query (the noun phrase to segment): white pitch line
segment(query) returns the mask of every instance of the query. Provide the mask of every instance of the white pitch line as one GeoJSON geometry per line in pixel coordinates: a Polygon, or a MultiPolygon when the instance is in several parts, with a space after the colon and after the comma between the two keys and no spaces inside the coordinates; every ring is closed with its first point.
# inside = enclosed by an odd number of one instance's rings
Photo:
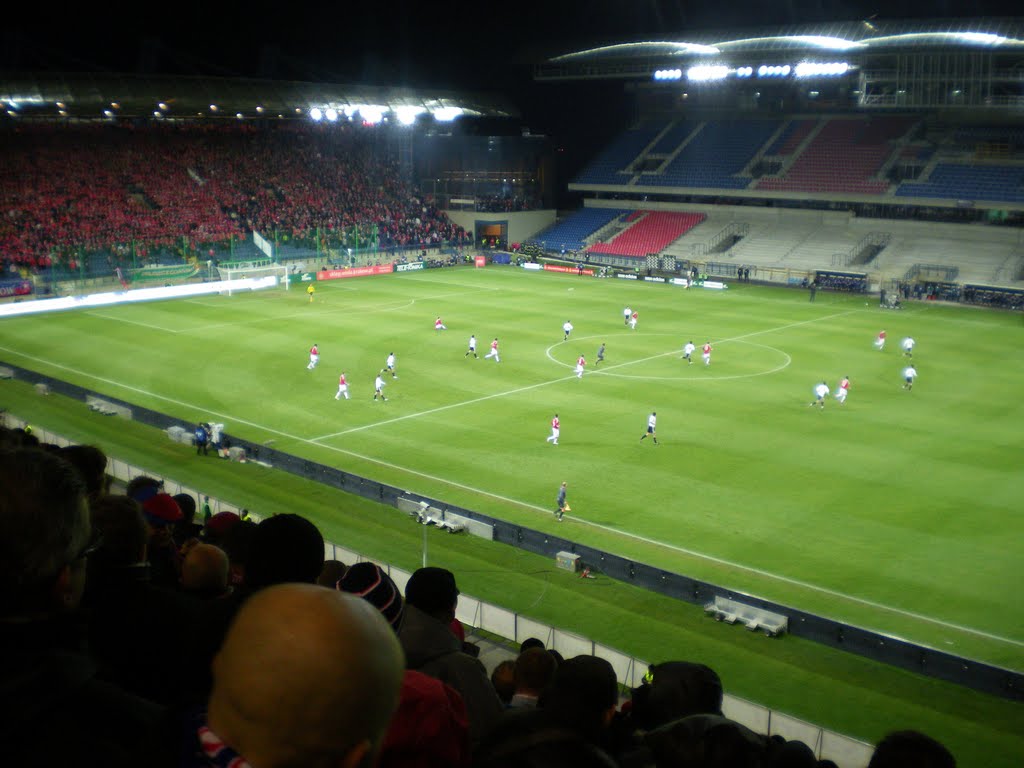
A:
{"type": "MultiPolygon", "coordinates": [[[[825,587],[812,584],[761,569],[733,562],[722,558],[669,544],[608,526],[584,520],[577,520],[582,524],[641,542],[672,550],[696,558],[750,573],[764,578],[781,582],[884,611],[893,613],[910,618],[1021,647],[1024,647],[1024,641],[1020,641],[957,624],[937,619],[910,611],[886,605],[825,587]]],[[[533,507],[547,512],[546,508],[533,507]]]]}
{"type": "MultiPolygon", "coordinates": [[[[315,437],[309,440],[314,443],[403,421],[450,410],[532,390],[553,384],[575,379],[575,374],[530,385],[418,412],[315,437]]],[[[783,330],[816,321],[807,320],[723,340],[715,340],[716,344],[742,340],[757,335],[783,330]]],[[[600,371],[594,371],[593,374],[604,374],[608,371],[645,362],[677,353],[673,351],[658,354],[649,357],[608,366],[600,371]]],[[[824,320],[845,315],[859,310],[851,310],[815,319],[824,320]]]]}
{"type": "MultiPolygon", "coordinates": [[[[740,570],[874,608],[881,611],[901,615],[928,623],[1024,648],[1024,642],[919,614],[776,574],[648,538],[596,523],[570,517],[579,523],[627,538],[740,570]]],[[[206,410],[207,412],[230,421],[243,424],[300,443],[304,443],[384,467],[518,506],[522,508],[548,513],[548,509],[416,470],[294,435],[224,413],[206,410]]],[[[198,408],[194,404],[181,401],[20,352],[0,345],[0,350],[31,360],[156,399],[189,408],[198,408]]],[[[533,387],[555,382],[546,382],[533,387]]]]}
{"type": "Polygon", "coordinates": [[[84,314],[90,316],[117,322],[124,323],[173,334],[179,333],[179,330],[171,329],[142,322],[108,315],[98,312],[90,310],[86,310],[84,314]]]}

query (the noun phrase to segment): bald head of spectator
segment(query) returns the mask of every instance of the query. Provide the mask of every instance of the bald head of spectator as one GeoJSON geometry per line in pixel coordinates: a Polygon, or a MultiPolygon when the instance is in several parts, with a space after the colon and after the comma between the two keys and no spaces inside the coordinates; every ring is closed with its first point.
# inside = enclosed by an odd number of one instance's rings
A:
{"type": "Polygon", "coordinates": [[[229,557],[223,550],[213,545],[204,543],[196,543],[188,549],[182,562],[181,584],[184,591],[197,596],[214,598],[224,596],[229,590],[229,557]]]}
{"type": "Polygon", "coordinates": [[[395,634],[375,607],[355,596],[309,584],[285,584],[266,588],[249,599],[239,611],[213,664],[214,683],[208,706],[208,726],[224,743],[261,768],[338,766],[351,767],[372,764],[398,701],[405,662],[395,634]]]}

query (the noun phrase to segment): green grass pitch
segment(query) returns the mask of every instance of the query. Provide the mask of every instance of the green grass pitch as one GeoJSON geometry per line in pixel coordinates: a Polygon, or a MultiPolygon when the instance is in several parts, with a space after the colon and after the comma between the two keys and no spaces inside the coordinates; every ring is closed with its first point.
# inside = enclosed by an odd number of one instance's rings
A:
{"type": "MultiPolygon", "coordinates": [[[[707,580],[991,663],[1024,670],[1024,604],[1017,587],[1022,566],[1024,409],[1019,395],[1024,373],[1021,316],[916,303],[899,312],[883,311],[862,298],[819,292],[813,304],[804,292],[739,285],[723,292],[488,267],[319,283],[313,304],[301,290],[218,296],[3,320],[0,324],[0,358],[184,419],[225,421],[228,432],[370,477],[707,580]],[[848,403],[809,408],[813,385],[824,379],[832,389],[847,374],[852,382],[848,403]],[[915,337],[914,362],[920,374],[912,392],[902,390],[900,338],[915,337]],[[373,402],[373,380],[390,352],[396,353],[398,379],[386,377],[388,402],[373,402]],[[561,524],[552,515],[560,481],[567,480],[572,511],[561,524]],[[659,445],[641,439],[650,411],[657,411],[659,445]],[[351,400],[335,401],[338,373],[349,375],[351,400]],[[563,424],[558,447],[546,441],[555,412],[563,424]],[[698,347],[693,366],[680,359],[682,344],[691,339],[698,347]],[[640,311],[635,332],[622,325],[625,305],[640,311]],[[501,363],[483,357],[495,335],[501,342],[501,363]],[[715,346],[710,367],[701,365],[699,348],[707,340],[715,346]],[[307,371],[308,347],[320,344],[320,365],[307,371]],[[479,359],[465,356],[469,334],[477,334],[479,359]],[[589,361],[581,381],[571,371],[580,353],[589,361]],[[881,353],[871,344],[882,327],[889,335],[881,353]],[[561,326],[568,319],[576,328],[565,343],[561,326]],[[605,362],[595,365],[600,343],[606,343],[605,362]],[[439,314],[449,330],[432,329],[439,314]]],[[[149,448],[172,476],[238,473],[226,463],[194,470],[196,459],[184,447],[160,443],[149,448]]],[[[329,537],[348,544],[329,513],[313,510],[329,537]]],[[[503,581],[515,602],[512,571],[527,562],[516,554],[503,581]]],[[[17,385],[4,383],[0,390],[17,413],[17,385]]],[[[789,638],[806,663],[820,652],[789,638]]],[[[802,713],[844,730],[840,717],[802,713]]],[[[583,627],[595,621],[582,607],[573,618],[583,627]]],[[[433,548],[481,546],[441,539],[433,548]]],[[[847,724],[846,732],[863,735],[868,728],[847,724]]],[[[833,661],[826,676],[845,675],[833,661]]],[[[799,696],[787,710],[800,714],[799,696]]]]}
{"type": "Polygon", "coordinates": [[[543,529],[555,527],[554,499],[560,481],[568,481],[572,513],[558,532],[640,560],[979,659],[1022,669],[1024,602],[1006,594],[1024,564],[1020,513],[1024,497],[1021,317],[916,304],[900,312],[883,311],[859,297],[821,293],[813,304],[804,293],[739,286],[724,292],[493,269],[434,272],[322,283],[312,304],[300,289],[125,306],[4,321],[4,358],[182,418],[223,420],[231,432],[389,483],[543,529]],[[810,407],[813,385],[824,379],[833,390],[845,374],[853,382],[847,404],[810,407]],[[914,361],[920,374],[913,391],[902,390],[900,338],[917,339],[914,361]],[[388,402],[372,401],[373,381],[390,351],[396,354],[398,379],[386,375],[388,402]],[[649,412],[657,410],[659,445],[641,439],[649,412]],[[349,376],[351,400],[334,401],[340,372],[349,376]],[[555,412],[563,425],[558,447],[546,441],[555,412]],[[698,347],[693,366],[681,360],[681,346],[691,338],[698,347]],[[622,323],[626,305],[640,312],[636,331],[622,323]],[[702,365],[698,348],[707,340],[714,346],[710,367],[702,365]],[[320,344],[320,365],[307,371],[308,347],[320,344]],[[501,362],[483,358],[495,336],[500,340],[501,362]],[[480,359],[465,356],[470,333],[477,335],[480,359]],[[582,380],[572,370],[580,353],[589,360],[582,380]],[[880,353],[871,342],[884,327],[889,341],[880,353]],[[607,346],[605,363],[595,364],[600,343],[607,346]],[[576,326],[563,342],[562,322],[576,326]],[[432,329],[439,314],[449,330],[432,329]]]}

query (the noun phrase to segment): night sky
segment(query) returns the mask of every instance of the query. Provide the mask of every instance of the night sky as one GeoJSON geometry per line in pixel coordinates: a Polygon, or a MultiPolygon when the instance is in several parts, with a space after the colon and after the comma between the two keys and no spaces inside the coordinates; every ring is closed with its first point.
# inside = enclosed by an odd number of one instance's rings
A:
{"type": "Polygon", "coordinates": [[[1006,0],[740,0],[548,0],[523,0],[513,3],[407,0],[336,0],[331,4],[277,3],[273,14],[260,5],[209,0],[158,6],[153,19],[141,18],[146,4],[132,4],[130,13],[85,3],[55,11],[43,3],[5,11],[0,30],[0,67],[26,71],[87,71],[197,75],[486,91],[501,93],[523,113],[518,125],[476,126],[476,132],[516,134],[523,128],[551,136],[558,147],[559,177],[568,178],[631,118],[621,82],[598,82],[559,84],[533,82],[533,66],[549,57],[597,45],[644,40],[685,39],[688,32],[772,27],[849,20],[1024,16],[1019,3],[1006,0]]]}
{"type": "Polygon", "coordinates": [[[1020,4],[1001,0],[915,0],[734,0],[727,2],[672,0],[520,0],[514,3],[404,0],[385,2],[338,0],[332,3],[277,3],[273,14],[263,10],[268,4],[208,1],[161,5],[151,19],[142,17],[146,4],[132,4],[130,12],[118,13],[116,5],[78,4],[74,8],[35,4],[45,12],[5,9],[0,40],[0,66],[26,70],[119,71],[267,77],[278,79],[484,89],[513,91],[530,81],[532,64],[546,57],[594,45],[634,40],[683,38],[690,31],[866,19],[876,14],[881,18],[898,19],[1023,15],[1020,4]]]}

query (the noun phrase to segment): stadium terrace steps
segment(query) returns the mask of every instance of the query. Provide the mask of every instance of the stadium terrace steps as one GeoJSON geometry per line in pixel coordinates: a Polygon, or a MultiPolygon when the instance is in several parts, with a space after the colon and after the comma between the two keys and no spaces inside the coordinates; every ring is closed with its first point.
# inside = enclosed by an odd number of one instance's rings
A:
{"type": "Polygon", "coordinates": [[[782,177],[761,179],[756,185],[757,189],[777,191],[840,192],[880,195],[886,193],[890,186],[888,182],[874,178],[893,150],[890,142],[906,134],[917,122],[916,118],[901,117],[859,118],[834,118],[828,121],[782,177]]]}
{"type": "Polygon", "coordinates": [[[661,252],[670,244],[703,221],[707,217],[702,213],[680,213],[652,211],[607,243],[600,242],[592,244],[587,250],[591,252],[627,256],[642,257],[648,254],[661,252]]]}
{"type": "Polygon", "coordinates": [[[818,119],[795,119],[790,122],[779,137],[764,154],[768,156],[788,157],[794,153],[811,133],[818,124],[818,119]]]}
{"type": "Polygon", "coordinates": [[[647,124],[625,131],[595,158],[581,173],[575,183],[602,184],[626,184],[633,174],[627,169],[634,163],[643,150],[649,146],[665,128],[663,121],[653,125],[647,124]]]}
{"type": "Polygon", "coordinates": [[[579,251],[585,247],[587,238],[591,236],[621,216],[630,212],[630,209],[592,208],[581,208],[560,222],[529,239],[527,242],[540,245],[547,250],[579,251]]]}
{"type": "Polygon", "coordinates": [[[779,128],[780,120],[718,120],[705,122],[697,133],[692,136],[679,153],[657,174],[644,174],[644,183],[652,185],[706,188],[745,189],[752,180],[748,177],[738,176],[762,146],[779,128]]]}
{"type": "Polygon", "coordinates": [[[968,239],[969,231],[960,231],[943,228],[943,232],[935,232],[933,224],[931,232],[922,229],[917,232],[911,230],[899,236],[880,254],[876,268],[889,274],[902,276],[916,264],[930,264],[954,266],[959,268],[958,282],[973,283],[991,284],[997,282],[1004,266],[1024,256],[1024,248],[1017,244],[981,241],[968,239]]]}
{"type": "Polygon", "coordinates": [[[681,120],[673,123],[659,139],[655,145],[647,154],[650,155],[669,155],[679,148],[683,142],[694,130],[698,124],[691,120],[681,120]]]}

